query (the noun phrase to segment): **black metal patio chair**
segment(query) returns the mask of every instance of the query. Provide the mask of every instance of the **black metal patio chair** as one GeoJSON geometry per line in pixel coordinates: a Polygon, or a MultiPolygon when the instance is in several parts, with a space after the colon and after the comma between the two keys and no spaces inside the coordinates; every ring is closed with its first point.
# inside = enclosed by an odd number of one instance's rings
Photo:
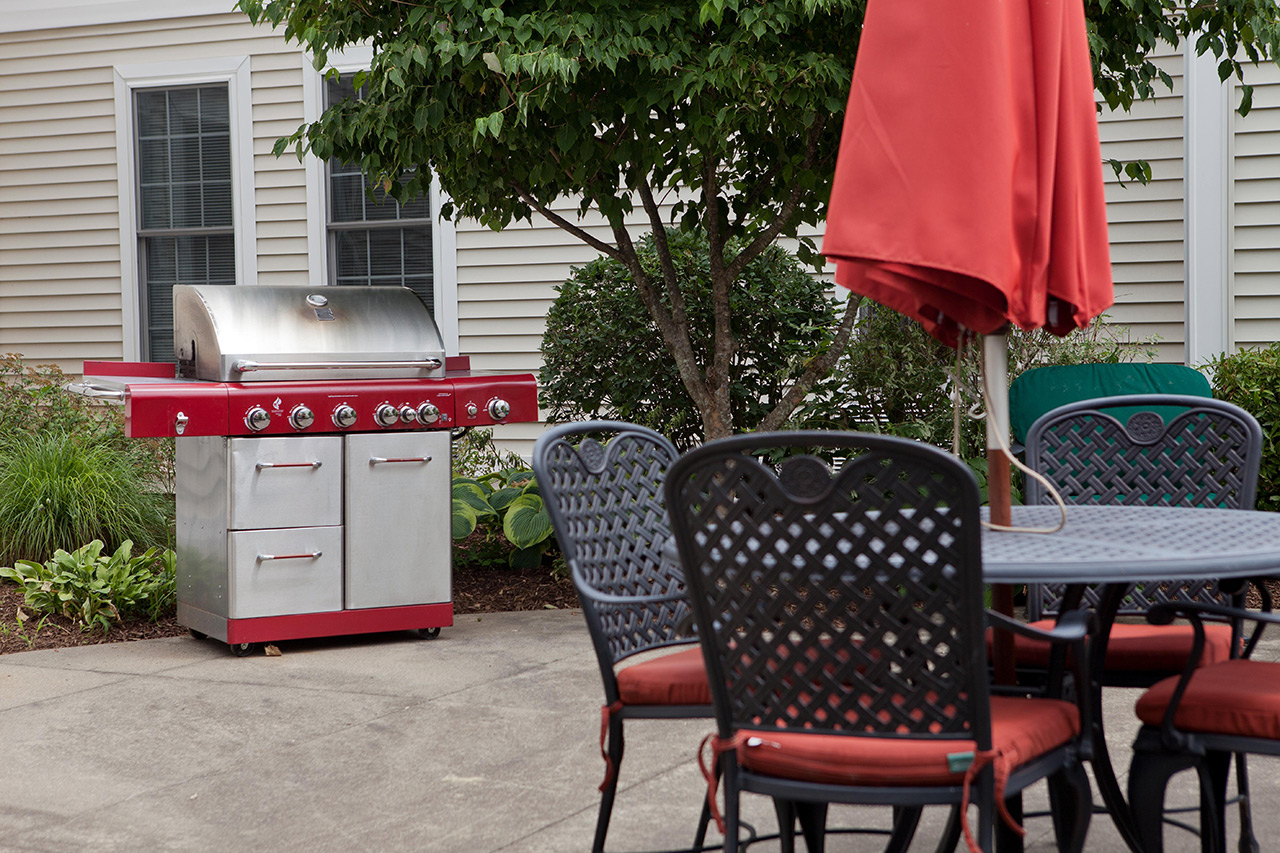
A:
{"type": "MultiPolygon", "coordinates": [[[[738,850],[739,796],[745,790],[794,804],[810,851],[821,851],[828,802],[895,805],[964,804],[972,795],[981,809],[977,840],[964,828],[971,847],[991,850],[996,813],[1006,797],[1047,776],[1053,794],[1056,833],[1063,849],[1081,851],[1090,818],[1089,784],[1079,758],[1087,753],[1088,701],[990,695],[984,632],[989,621],[1007,630],[1050,636],[984,610],[977,484],[966,465],[937,449],[901,439],[853,433],[791,432],[752,434],[716,441],[690,451],[673,464],[666,477],[667,504],[706,661],[717,725],[710,747],[723,763],[725,851],[738,850]]],[[[1065,617],[1055,636],[1075,643],[1075,665],[1084,666],[1085,613],[1065,617]]],[[[709,802],[715,802],[716,774],[708,773],[709,802]]]]}
{"type": "MultiPolygon", "coordinates": [[[[580,599],[604,684],[605,702],[602,708],[601,748],[606,770],[592,851],[604,850],[624,749],[624,721],[642,718],[691,718],[711,716],[710,694],[696,637],[690,634],[683,578],[677,565],[662,557],[661,550],[670,535],[662,493],[663,478],[678,454],[671,442],[652,430],[622,421],[595,421],[555,426],[543,434],[535,444],[532,468],[580,599]],[[688,647],[675,653],[654,655],[648,653],[679,646],[688,647]],[[638,654],[644,657],[623,667],[619,665],[638,654]]],[[[695,836],[694,848],[703,844],[707,823],[705,808],[695,836]]]]}

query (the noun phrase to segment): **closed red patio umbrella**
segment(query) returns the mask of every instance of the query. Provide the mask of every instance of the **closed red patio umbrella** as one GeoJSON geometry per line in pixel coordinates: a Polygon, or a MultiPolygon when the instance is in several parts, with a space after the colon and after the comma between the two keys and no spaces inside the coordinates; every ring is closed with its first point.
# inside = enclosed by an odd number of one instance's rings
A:
{"type": "MultiPolygon", "coordinates": [[[[988,401],[989,492],[993,522],[1009,523],[1009,469],[1006,457],[994,448],[1008,440],[1004,329],[1011,323],[1025,329],[1044,327],[1060,335],[1086,324],[1114,302],[1093,80],[1081,0],[992,0],[988,2],[870,0],[858,51],[823,243],[823,253],[837,264],[836,282],[918,320],[934,337],[951,346],[972,333],[986,335],[984,360],[992,399],[988,401]]],[[[996,652],[997,667],[1011,678],[1010,647],[1002,642],[996,652]]],[[[1011,593],[1005,589],[996,606],[1011,611],[1011,593]]]]}

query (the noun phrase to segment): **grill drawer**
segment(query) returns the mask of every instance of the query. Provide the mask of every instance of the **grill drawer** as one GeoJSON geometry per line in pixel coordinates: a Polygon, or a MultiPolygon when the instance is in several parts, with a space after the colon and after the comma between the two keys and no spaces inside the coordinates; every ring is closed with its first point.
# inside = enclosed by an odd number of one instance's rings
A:
{"type": "Polygon", "coordinates": [[[342,523],[342,436],[291,436],[274,438],[230,438],[230,485],[231,491],[229,528],[234,530],[338,525],[342,523]]]}
{"type": "Polygon", "coordinates": [[[275,530],[232,531],[228,533],[229,599],[229,618],[245,618],[342,610],[343,604],[342,577],[342,527],[313,527],[275,530]]]}

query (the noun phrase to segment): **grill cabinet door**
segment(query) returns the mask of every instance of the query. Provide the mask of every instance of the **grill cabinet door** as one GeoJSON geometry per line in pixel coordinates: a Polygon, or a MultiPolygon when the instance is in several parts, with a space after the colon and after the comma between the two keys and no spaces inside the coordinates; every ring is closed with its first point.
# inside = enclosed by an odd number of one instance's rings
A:
{"type": "Polygon", "coordinates": [[[355,609],[450,602],[451,598],[451,491],[450,432],[442,430],[410,433],[355,434],[346,436],[345,543],[345,600],[347,609],[355,609]]]}

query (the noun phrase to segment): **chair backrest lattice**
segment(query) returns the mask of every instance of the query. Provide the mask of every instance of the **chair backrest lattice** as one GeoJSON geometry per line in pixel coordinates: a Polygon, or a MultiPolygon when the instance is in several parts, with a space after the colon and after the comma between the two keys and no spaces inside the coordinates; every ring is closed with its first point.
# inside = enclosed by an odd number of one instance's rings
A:
{"type": "Polygon", "coordinates": [[[538,484],[581,601],[599,653],[606,652],[610,665],[639,652],[688,640],[684,580],[678,564],[661,556],[670,535],[661,487],[668,468],[679,454],[667,439],[652,430],[624,422],[594,421],[557,426],[544,433],[535,447],[534,468],[538,484]]]}
{"type": "Polygon", "coordinates": [[[667,477],[667,501],[707,662],[721,735],[740,729],[801,729],[857,735],[934,736],[989,742],[977,486],[967,466],[935,448],[884,436],[831,432],[756,433],[709,443],[682,456],[667,477]],[[833,470],[827,459],[843,460],[833,470]]]}
{"type": "MultiPolygon", "coordinates": [[[[1261,452],[1261,431],[1256,419],[1235,405],[1210,398],[1176,395],[1128,395],[1081,401],[1056,408],[1039,418],[1027,432],[1027,464],[1050,481],[1068,504],[1141,505],[1253,509],[1261,452]],[[1124,413],[1123,421],[1113,415],[1116,410],[1124,413]]],[[[1147,583],[1131,587],[1119,613],[1144,614],[1152,604],[1167,601],[1220,601],[1214,583],[1204,582],[1188,584],[1147,583]]],[[[1033,619],[1058,613],[1063,589],[1062,585],[1040,585],[1029,590],[1029,614],[1033,619]]],[[[1041,484],[1028,477],[1025,497],[1029,504],[1051,503],[1052,498],[1041,484]]],[[[1085,600],[1096,604],[1096,594],[1088,590],[1085,600]]]]}

